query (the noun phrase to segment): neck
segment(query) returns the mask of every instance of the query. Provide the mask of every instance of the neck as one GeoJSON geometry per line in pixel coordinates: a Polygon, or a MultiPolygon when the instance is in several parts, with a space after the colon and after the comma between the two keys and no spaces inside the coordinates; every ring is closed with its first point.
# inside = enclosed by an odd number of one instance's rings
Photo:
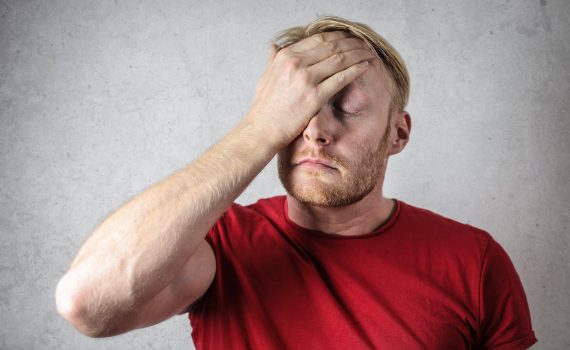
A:
{"type": "Polygon", "coordinates": [[[395,204],[393,200],[383,197],[381,184],[378,184],[370,193],[361,200],[351,205],[335,208],[324,208],[311,206],[300,202],[289,195],[287,197],[288,215],[290,219],[298,225],[305,228],[338,235],[349,236],[353,236],[365,234],[371,232],[387,220],[392,212],[395,204]]]}

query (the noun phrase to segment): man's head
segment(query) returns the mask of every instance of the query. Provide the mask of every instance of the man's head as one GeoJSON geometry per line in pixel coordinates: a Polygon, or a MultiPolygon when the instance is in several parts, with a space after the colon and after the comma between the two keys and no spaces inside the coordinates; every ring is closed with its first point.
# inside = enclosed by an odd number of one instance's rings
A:
{"type": "Polygon", "coordinates": [[[304,27],[295,27],[284,31],[274,40],[278,46],[286,47],[315,34],[330,31],[346,31],[350,35],[362,40],[377,53],[378,59],[372,63],[366,73],[335,95],[309,122],[302,134],[278,154],[279,177],[288,193],[302,203],[323,207],[337,207],[349,205],[359,201],[374,190],[381,191],[388,156],[399,152],[407,142],[410,126],[409,116],[404,110],[409,95],[409,77],[404,63],[399,55],[388,42],[365,25],[334,17],[323,17],[304,27]]]}
{"type": "Polygon", "coordinates": [[[317,19],[305,26],[293,27],[280,32],[274,39],[274,43],[282,48],[286,47],[306,38],[318,33],[334,31],[346,31],[352,36],[361,40],[375,51],[380,61],[388,72],[390,77],[392,99],[391,100],[390,111],[404,111],[409,97],[410,79],[405,63],[395,48],[390,45],[388,41],[374,31],[368,26],[364,24],[347,20],[339,17],[329,16],[325,16],[317,19]]]}

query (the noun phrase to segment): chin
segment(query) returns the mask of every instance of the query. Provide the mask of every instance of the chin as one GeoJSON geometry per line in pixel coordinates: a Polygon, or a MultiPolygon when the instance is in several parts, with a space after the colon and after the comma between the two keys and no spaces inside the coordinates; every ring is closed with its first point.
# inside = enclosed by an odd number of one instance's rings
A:
{"type": "Polygon", "coordinates": [[[317,178],[309,179],[296,179],[293,177],[288,177],[286,182],[281,179],[282,183],[289,195],[301,203],[315,207],[328,208],[336,208],[351,205],[358,202],[368,195],[374,188],[373,184],[363,187],[358,187],[353,183],[348,185],[343,183],[328,183],[317,178]]]}
{"type": "Polygon", "coordinates": [[[362,153],[363,157],[355,164],[350,164],[335,171],[322,171],[296,167],[291,165],[290,157],[278,155],[278,172],[280,180],[288,194],[301,203],[315,207],[330,208],[344,207],[358,202],[371,193],[380,180],[382,173],[382,166],[381,159],[376,152],[362,153]]]}

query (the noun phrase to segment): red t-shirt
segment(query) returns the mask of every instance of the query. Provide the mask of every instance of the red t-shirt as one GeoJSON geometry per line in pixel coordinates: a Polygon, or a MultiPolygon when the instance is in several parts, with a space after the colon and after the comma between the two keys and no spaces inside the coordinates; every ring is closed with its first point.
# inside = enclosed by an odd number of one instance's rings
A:
{"type": "Polygon", "coordinates": [[[232,205],[208,233],[207,239],[215,252],[217,268],[214,280],[207,292],[192,307],[190,318],[193,329],[192,335],[197,349],[481,349],[524,349],[537,342],[532,329],[527,301],[519,278],[507,254],[489,234],[477,228],[448,219],[432,212],[396,200],[396,210],[384,225],[370,233],[354,237],[327,234],[302,228],[287,217],[286,197],[280,196],[261,200],[250,206],[232,205]]]}

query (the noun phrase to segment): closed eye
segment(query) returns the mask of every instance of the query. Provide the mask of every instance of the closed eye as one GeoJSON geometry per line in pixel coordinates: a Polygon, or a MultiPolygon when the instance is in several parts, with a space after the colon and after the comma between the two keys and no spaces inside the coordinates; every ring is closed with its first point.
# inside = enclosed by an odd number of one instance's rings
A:
{"type": "Polygon", "coordinates": [[[359,114],[359,112],[357,111],[353,111],[349,109],[340,107],[335,104],[333,104],[332,107],[336,113],[337,112],[340,113],[344,115],[351,116],[355,116],[359,114]]]}

